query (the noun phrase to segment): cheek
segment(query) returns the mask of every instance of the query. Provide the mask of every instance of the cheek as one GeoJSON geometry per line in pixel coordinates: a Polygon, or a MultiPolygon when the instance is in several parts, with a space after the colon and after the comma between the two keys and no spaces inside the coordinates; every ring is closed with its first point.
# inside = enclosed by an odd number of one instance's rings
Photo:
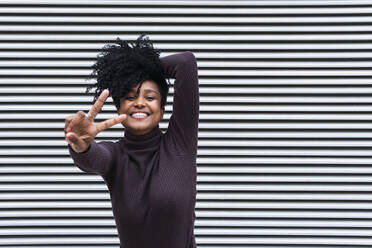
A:
{"type": "Polygon", "coordinates": [[[156,108],[156,116],[161,119],[163,118],[163,113],[164,113],[161,107],[159,106],[161,105],[157,105],[156,108]]]}
{"type": "Polygon", "coordinates": [[[129,105],[125,104],[126,105],[122,104],[118,112],[122,114],[125,114],[128,110],[128,106],[129,105]]]}

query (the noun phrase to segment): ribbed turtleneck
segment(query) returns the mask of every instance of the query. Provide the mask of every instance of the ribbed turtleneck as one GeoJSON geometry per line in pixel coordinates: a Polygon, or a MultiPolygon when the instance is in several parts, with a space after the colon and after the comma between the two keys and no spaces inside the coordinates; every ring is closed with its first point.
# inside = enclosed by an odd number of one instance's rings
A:
{"type": "Polygon", "coordinates": [[[135,135],[127,131],[126,131],[124,135],[125,139],[124,139],[127,146],[128,151],[132,151],[137,150],[135,151],[142,150],[146,150],[157,147],[159,146],[162,133],[162,132],[157,124],[157,126],[149,132],[143,135],[135,135]]]}
{"type": "Polygon", "coordinates": [[[107,141],[93,142],[90,149],[85,153],[76,153],[70,147],[70,153],[77,165],[85,172],[94,172],[102,176],[109,189],[112,206],[120,241],[120,248],[196,248],[194,231],[196,192],[196,169],[199,98],[196,60],[190,51],[164,57],[162,63],[166,77],[175,78],[172,113],[166,133],[162,133],[158,126],[144,135],[135,135],[129,132],[125,132],[123,137],[117,142],[107,141]]]}

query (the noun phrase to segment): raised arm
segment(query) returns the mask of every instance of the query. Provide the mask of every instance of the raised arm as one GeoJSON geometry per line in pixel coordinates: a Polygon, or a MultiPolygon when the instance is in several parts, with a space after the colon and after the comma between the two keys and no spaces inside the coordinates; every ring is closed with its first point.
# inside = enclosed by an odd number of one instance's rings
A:
{"type": "Polygon", "coordinates": [[[108,128],[125,120],[126,115],[121,115],[102,122],[98,124],[94,123],[94,119],[101,109],[109,94],[109,90],[104,90],[92,107],[87,116],[83,111],[79,111],[74,115],[67,117],[65,121],[65,139],[68,144],[70,154],[77,166],[85,172],[93,172],[104,177],[110,169],[113,163],[112,159],[112,155],[115,147],[113,142],[104,142],[96,143],[94,140],[95,136],[100,132],[108,128]]]}
{"type": "Polygon", "coordinates": [[[167,78],[175,78],[174,86],[173,109],[168,128],[167,133],[174,141],[178,153],[183,154],[196,154],[197,150],[199,111],[199,94],[198,75],[196,58],[192,52],[182,52],[161,58],[163,69],[167,78]]]}

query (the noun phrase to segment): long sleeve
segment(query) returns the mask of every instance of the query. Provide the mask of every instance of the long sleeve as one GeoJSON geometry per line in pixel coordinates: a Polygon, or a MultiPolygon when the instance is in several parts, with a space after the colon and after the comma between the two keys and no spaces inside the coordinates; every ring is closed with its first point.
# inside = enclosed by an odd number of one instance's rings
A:
{"type": "Polygon", "coordinates": [[[69,151],[71,156],[78,168],[85,172],[91,172],[100,175],[105,179],[113,165],[114,142],[102,141],[98,143],[93,141],[88,150],[82,153],[78,153],[73,150],[70,145],[68,145],[69,151]]]}
{"type": "Polygon", "coordinates": [[[197,148],[199,113],[199,90],[197,64],[196,59],[193,53],[188,51],[186,52],[178,53],[161,58],[163,69],[167,78],[175,78],[174,86],[173,109],[168,128],[167,133],[171,138],[176,146],[175,149],[178,154],[196,154],[197,148]]]}

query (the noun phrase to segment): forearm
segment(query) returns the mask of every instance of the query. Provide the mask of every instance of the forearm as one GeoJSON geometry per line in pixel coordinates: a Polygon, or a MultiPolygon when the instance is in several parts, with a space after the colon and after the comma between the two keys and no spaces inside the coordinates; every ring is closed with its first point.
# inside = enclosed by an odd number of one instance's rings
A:
{"type": "Polygon", "coordinates": [[[75,163],[82,171],[87,172],[92,172],[103,176],[106,174],[112,165],[112,154],[107,144],[101,143],[96,143],[94,140],[89,147],[85,152],[79,153],[75,152],[70,145],[68,146],[70,154],[75,163]]]}

